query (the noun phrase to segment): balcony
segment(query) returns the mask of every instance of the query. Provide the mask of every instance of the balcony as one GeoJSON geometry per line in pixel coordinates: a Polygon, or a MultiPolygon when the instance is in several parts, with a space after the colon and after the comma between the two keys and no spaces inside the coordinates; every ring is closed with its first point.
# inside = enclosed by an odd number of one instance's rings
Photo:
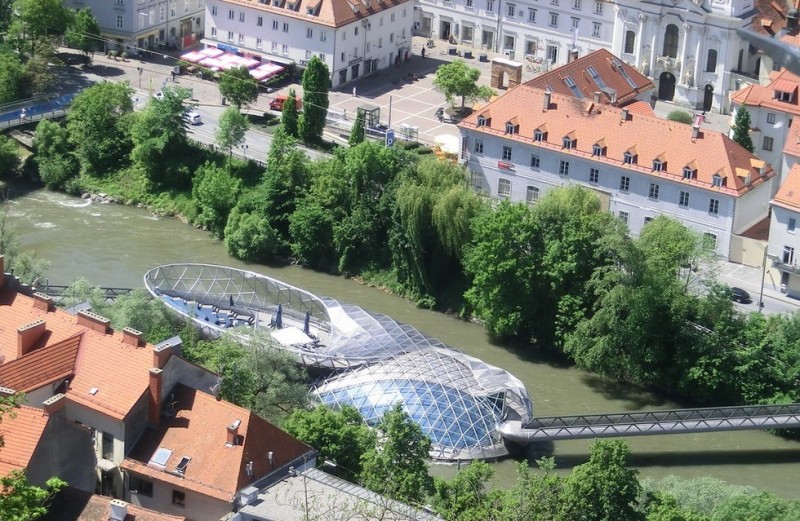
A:
{"type": "Polygon", "coordinates": [[[776,257],[771,257],[773,262],[772,266],[778,270],[794,274],[800,275],[800,266],[799,266],[793,262],[791,263],[785,263],[780,259],[776,257]]]}

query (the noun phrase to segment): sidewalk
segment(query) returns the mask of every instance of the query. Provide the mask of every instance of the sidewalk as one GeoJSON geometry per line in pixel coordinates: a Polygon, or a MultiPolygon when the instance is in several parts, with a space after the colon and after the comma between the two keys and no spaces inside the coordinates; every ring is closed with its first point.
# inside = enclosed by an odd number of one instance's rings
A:
{"type": "Polygon", "coordinates": [[[780,289],[780,278],[768,264],[765,274],[761,267],[752,267],[725,261],[718,261],[716,271],[719,282],[744,289],[750,293],[753,301],[757,304],[761,288],[762,273],[764,277],[764,296],[772,298],[783,303],[788,307],[800,310],[800,300],[788,297],[780,289]]]}

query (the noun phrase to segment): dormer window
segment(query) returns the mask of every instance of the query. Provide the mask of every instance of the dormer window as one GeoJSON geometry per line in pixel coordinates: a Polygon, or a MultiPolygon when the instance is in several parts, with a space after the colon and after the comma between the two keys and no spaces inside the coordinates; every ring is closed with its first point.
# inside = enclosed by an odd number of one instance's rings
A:
{"type": "Polygon", "coordinates": [[[283,3],[283,0],[272,0],[272,5],[276,7],[281,7],[283,3]]]}
{"type": "Polygon", "coordinates": [[[563,147],[568,150],[574,148],[576,143],[576,142],[573,137],[569,136],[565,136],[563,139],[563,147]]]}
{"type": "Polygon", "coordinates": [[[665,164],[662,160],[658,159],[654,159],[656,160],[653,160],[653,164],[652,169],[657,172],[661,172],[665,170],[665,164]]]}
{"type": "Polygon", "coordinates": [[[297,1],[295,0],[296,1],[291,1],[287,3],[287,8],[292,9],[290,10],[295,10],[297,5],[297,1]]]}
{"type": "Polygon", "coordinates": [[[545,141],[546,141],[546,132],[545,132],[541,129],[535,129],[534,132],[534,141],[540,142],[545,141]]]}
{"type": "Polygon", "coordinates": [[[509,134],[517,134],[519,130],[519,126],[511,122],[507,122],[509,123],[506,123],[506,133],[509,134]]]}
{"type": "Polygon", "coordinates": [[[683,168],[683,179],[695,179],[697,174],[697,170],[689,166],[687,166],[683,168]]]}
{"type": "Polygon", "coordinates": [[[480,115],[477,119],[477,125],[480,127],[486,126],[487,121],[485,117],[481,116],[480,115]]]}
{"type": "Polygon", "coordinates": [[[635,164],[637,159],[635,154],[629,151],[628,151],[624,153],[623,159],[623,163],[626,164],[630,165],[635,164]]]}
{"type": "Polygon", "coordinates": [[[712,186],[715,187],[719,187],[723,186],[723,177],[718,174],[714,174],[712,177],[712,186]]]}
{"type": "Polygon", "coordinates": [[[595,156],[605,156],[606,154],[606,147],[602,145],[604,144],[599,143],[595,143],[592,148],[592,155],[595,156]]]}
{"type": "Polygon", "coordinates": [[[789,91],[775,90],[775,98],[780,101],[787,102],[792,102],[794,97],[794,91],[789,91]]]}
{"type": "Polygon", "coordinates": [[[182,457],[175,469],[175,472],[181,475],[184,475],[189,463],[191,459],[191,458],[185,456],[183,457],[182,457]]]}

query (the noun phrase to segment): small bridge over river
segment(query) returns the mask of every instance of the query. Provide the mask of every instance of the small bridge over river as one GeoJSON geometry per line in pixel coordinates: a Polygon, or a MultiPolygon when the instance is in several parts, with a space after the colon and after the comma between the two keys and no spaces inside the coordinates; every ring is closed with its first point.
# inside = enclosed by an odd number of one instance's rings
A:
{"type": "Polygon", "coordinates": [[[783,429],[800,427],[800,404],[761,405],[668,410],[660,411],[536,418],[526,426],[514,421],[503,423],[499,429],[504,438],[519,443],[593,438],[675,434],[741,430],[783,429]]]}
{"type": "MultiPolygon", "coordinates": [[[[56,301],[57,301],[63,297],[65,292],[70,286],[62,285],[51,285],[46,282],[42,285],[35,284],[35,291],[50,296],[56,301]]],[[[106,287],[99,287],[98,289],[102,292],[106,301],[112,301],[121,296],[131,292],[132,288],[106,287]]]]}

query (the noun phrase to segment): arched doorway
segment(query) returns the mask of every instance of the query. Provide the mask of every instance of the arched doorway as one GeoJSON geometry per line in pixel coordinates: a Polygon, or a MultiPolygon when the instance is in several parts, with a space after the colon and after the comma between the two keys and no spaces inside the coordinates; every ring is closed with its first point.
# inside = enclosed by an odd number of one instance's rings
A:
{"type": "Polygon", "coordinates": [[[703,112],[708,112],[711,110],[713,102],[713,94],[714,88],[712,84],[707,84],[704,89],[703,108],[703,112]]]}
{"type": "Polygon", "coordinates": [[[670,72],[663,72],[659,78],[659,92],[658,96],[660,100],[672,101],[674,97],[676,81],[676,77],[670,72]]]}

